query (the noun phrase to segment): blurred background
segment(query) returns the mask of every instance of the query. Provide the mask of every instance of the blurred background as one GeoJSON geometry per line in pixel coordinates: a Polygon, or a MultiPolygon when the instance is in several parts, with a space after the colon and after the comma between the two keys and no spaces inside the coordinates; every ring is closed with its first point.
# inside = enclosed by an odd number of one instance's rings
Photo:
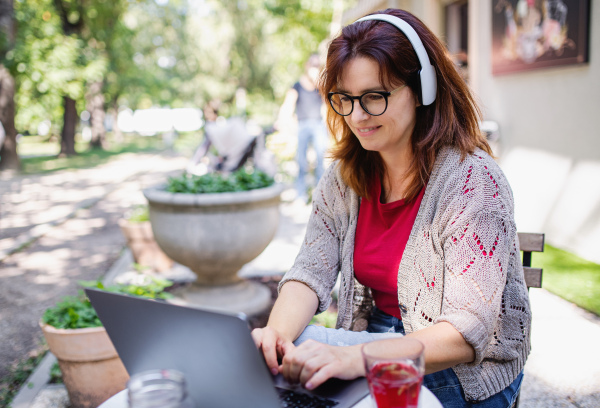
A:
{"type": "MultiPolygon", "coordinates": [[[[7,178],[10,170],[33,173],[71,167],[133,149],[174,148],[190,157],[203,138],[203,110],[211,104],[223,118],[238,116],[263,129],[273,124],[287,90],[302,73],[303,62],[315,50],[324,58],[328,41],[345,25],[370,12],[391,7],[407,9],[421,18],[446,44],[458,67],[480,101],[483,112],[482,127],[513,187],[519,231],[546,232],[547,243],[599,264],[600,260],[600,137],[600,64],[598,60],[600,11],[597,0],[377,0],[289,1],[267,0],[0,0],[0,167],[7,178]]],[[[294,172],[294,138],[283,129],[267,138],[267,147],[277,155],[283,176],[294,172]]]]}
{"type": "MultiPolygon", "coordinates": [[[[483,115],[481,126],[513,188],[518,231],[546,233],[546,252],[534,257],[534,266],[545,268],[542,287],[600,316],[600,148],[600,0],[232,0],[0,0],[0,181],[20,180],[24,177],[97,166],[125,153],[170,152],[189,158],[203,141],[207,107],[220,118],[240,117],[259,132],[272,126],[287,91],[302,73],[304,61],[315,51],[324,59],[328,42],[343,26],[368,13],[390,7],[407,9],[418,16],[440,37],[480,103],[483,115]]],[[[290,131],[282,128],[266,137],[266,147],[277,157],[279,180],[290,181],[294,171],[294,141],[290,131]]],[[[0,243],[17,221],[5,218],[0,207],[0,243]]]]}

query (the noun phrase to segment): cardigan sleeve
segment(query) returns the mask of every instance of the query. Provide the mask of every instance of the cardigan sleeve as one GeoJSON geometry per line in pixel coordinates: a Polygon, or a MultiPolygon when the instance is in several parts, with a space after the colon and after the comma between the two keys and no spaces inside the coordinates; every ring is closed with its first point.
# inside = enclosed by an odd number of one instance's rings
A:
{"type": "Polygon", "coordinates": [[[502,172],[496,173],[486,166],[468,168],[463,174],[465,182],[456,184],[454,192],[445,209],[446,223],[441,236],[444,254],[444,291],[441,314],[437,317],[436,322],[444,321],[452,324],[475,350],[475,359],[473,364],[478,364],[482,361],[491,342],[503,304],[503,294],[505,287],[516,234],[516,229],[512,212],[512,195],[502,172]]]}
{"type": "Polygon", "coordinates": [[[312,212],[307,225],[306,235],[293,265],[279,284],[279,288],[288,281],[298,281],[307,285],[317,294],[319,301],[318,313],[326,311],[331,302],[331,293],[335,284],[340,267],[340,244],[342,233],[335,217],[336,205],[340,204],[343,194],[336,176],[335,165],[331,165],[326,171],[313,193],[313,203],[312,212]]]}

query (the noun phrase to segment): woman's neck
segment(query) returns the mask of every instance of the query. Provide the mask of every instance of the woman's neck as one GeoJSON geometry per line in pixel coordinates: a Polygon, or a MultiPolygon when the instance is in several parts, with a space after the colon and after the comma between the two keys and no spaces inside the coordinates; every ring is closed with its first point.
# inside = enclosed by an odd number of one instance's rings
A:
{"type": "Polygon", "coordinates": [[[385,172],[381,181],[382,185],[382,196],[380,199],[382,203],[387,203],[397,201],[406,197],[412,177],[409,173],[410,167],[412,160],[412,152],[405,152],[404,154],[394,156],[393,160],[382,155],[382,158],[385,164],[385,172]]]}

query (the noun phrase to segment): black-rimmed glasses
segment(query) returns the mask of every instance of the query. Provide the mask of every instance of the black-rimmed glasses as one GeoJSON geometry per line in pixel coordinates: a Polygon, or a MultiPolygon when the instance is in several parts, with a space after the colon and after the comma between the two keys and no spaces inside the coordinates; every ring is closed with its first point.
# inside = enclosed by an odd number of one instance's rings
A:
{"type": "Polygon", "coordinates": [[[347,116],[353,112],[354,100],[358,100],[361,106],[365,112],[372,116],[379,116],[386,112],[388,104],[388,97],[397,91],[405,87],[407,85],[405,84],[391,91],[373,91],[367,92],[359,96],[352,96],[342,92],[328,92],[328,98],[331,106],[338,115],[347,116]]]}

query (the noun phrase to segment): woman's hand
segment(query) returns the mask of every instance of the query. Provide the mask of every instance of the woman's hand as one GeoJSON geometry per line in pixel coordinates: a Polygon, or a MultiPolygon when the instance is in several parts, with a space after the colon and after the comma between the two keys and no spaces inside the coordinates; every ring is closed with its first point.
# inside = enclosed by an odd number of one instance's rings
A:
{"type": "Polygon", "coordinates": [[[283,348],[283,344],[290,343],[293,348],[293,344],[276,330],[268,326],[267,327],[254,329],[251,334],[256,345],[262,352],[264,356],[266,364],[273,375],[278,375],[280,367],[278,362],[278,358],[283,357],[284,353],[283,348]]]}
{"type": "Polygon", "coordinates": [[[361,345],[351,346],[333,346],[309,340],[296,347],[290,342],[283,343],[281,348],[283,359],[280,370],[284,377],[292,384],[299,383],[308,389],[314,389],[331,377],[348,380],[365,375],[361,352],[361,345]]]}
{"type": "Polygon", "coordinates": [[[291,281],[284,284],[272,310],[266,327],[253,330],[252,336],[257,347],[262,350],[267,365],[270,371],[275,375],[279,372],[278,358],[284,355],[283,344],[289,343],[288,349],[293,348],[292,341],[300,335],[317,310],[319,301],[315,292],[305,284],[295,281],[291,281]]]}

